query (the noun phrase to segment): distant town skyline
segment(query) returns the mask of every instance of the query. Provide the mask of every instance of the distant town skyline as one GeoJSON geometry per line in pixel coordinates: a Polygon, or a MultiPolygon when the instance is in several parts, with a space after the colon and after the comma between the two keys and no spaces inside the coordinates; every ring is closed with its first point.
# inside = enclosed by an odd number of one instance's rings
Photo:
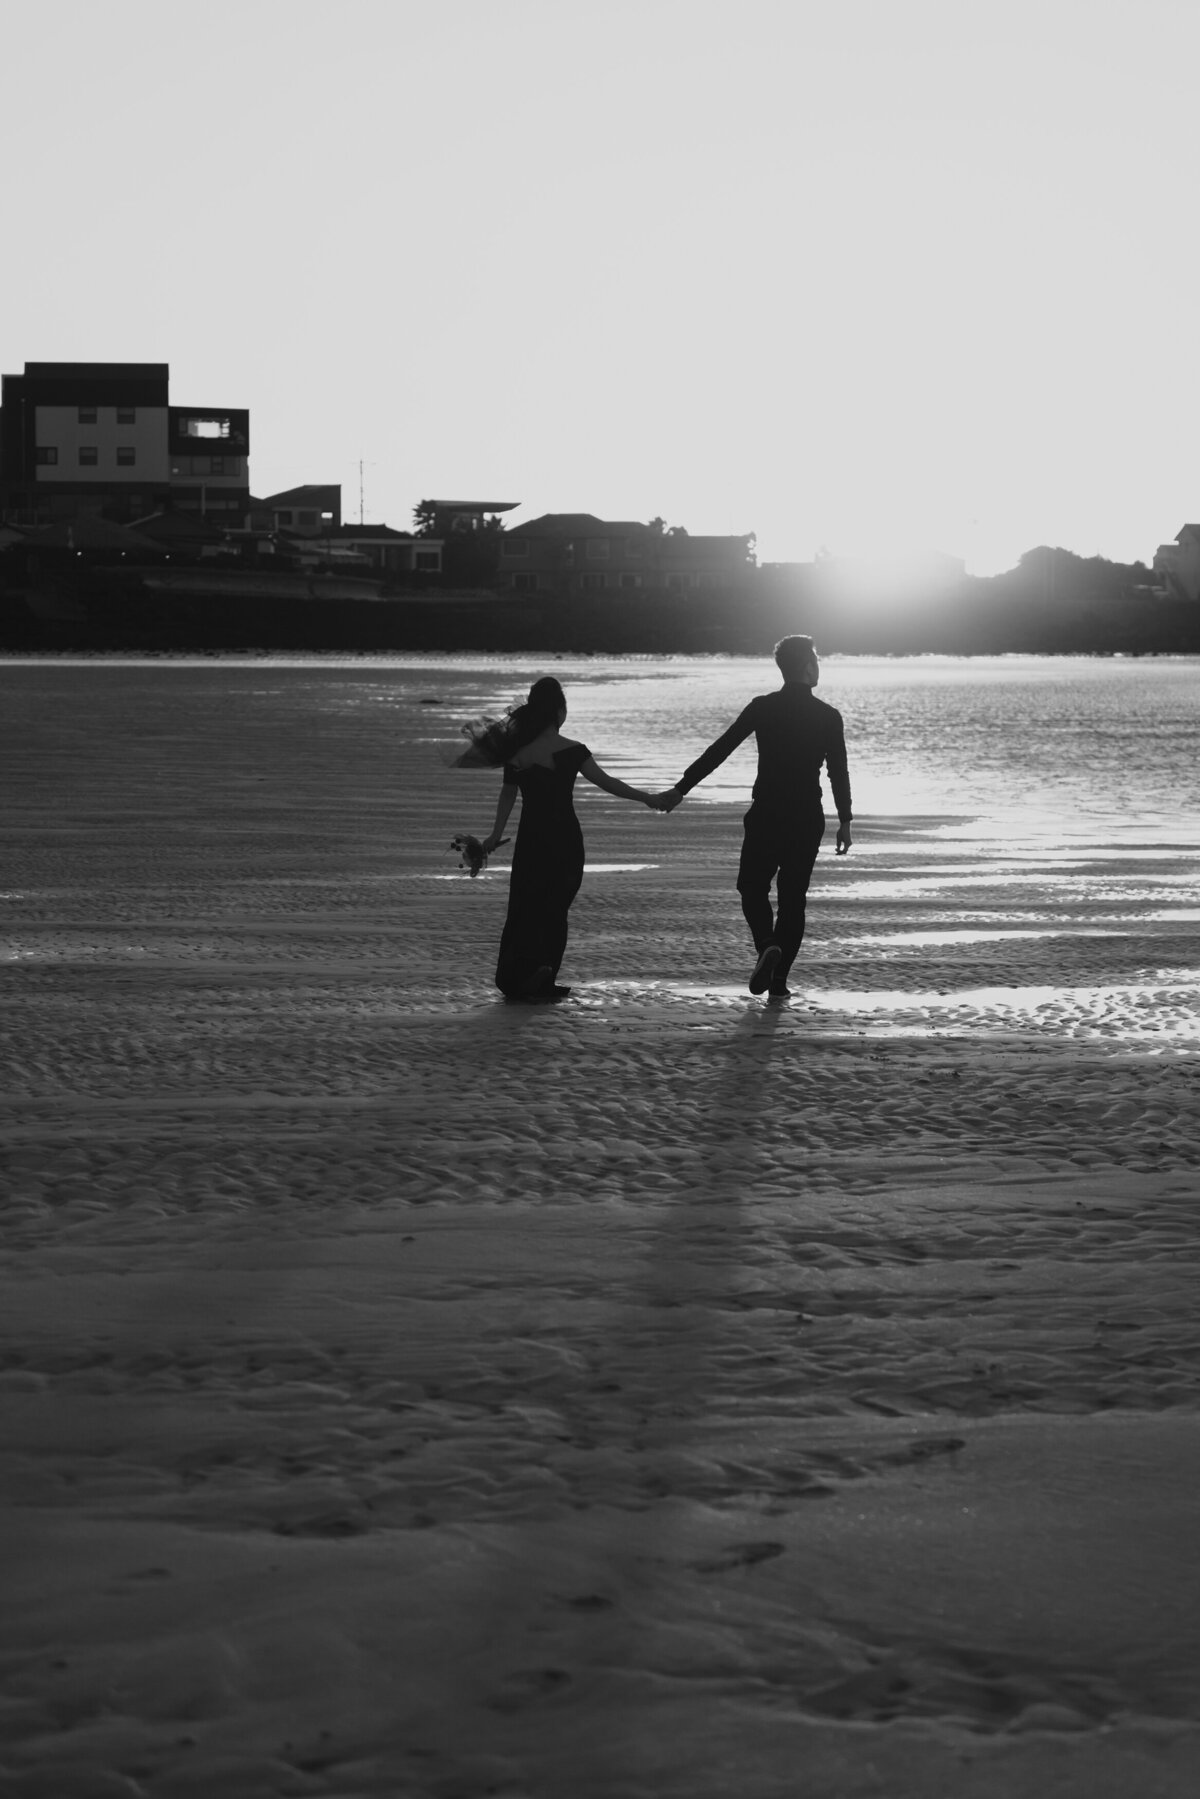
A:
{"type": "Polygon", "coordinates": [[[1200,258],[1191,224],[1198,169],[1189,86],[1200,49],[1200,10],[1187,0],[1013,0],[1003,8],[944,0],[847,0],[835,9],[801,0],[608,0],[603,8],[540,0],[288,0],[212,0],[201,14],[135,0],[64,0],[5,21],[6,287],[0,361],[165,361],[179,401],[250,409],[252,488],[261,495],[306,482],[340,482],[348,521],[364,517],[405,529],[420,498],[495,495],[520,502],[511,524],[554,511],[680,523],[695,533],[756,533],[761,561],[942,550],[989,574],[1038,544],[1145,563],[1200,509],[1200,451],[1190,408],[1200,361],[1194,314],[1200,258]]]}

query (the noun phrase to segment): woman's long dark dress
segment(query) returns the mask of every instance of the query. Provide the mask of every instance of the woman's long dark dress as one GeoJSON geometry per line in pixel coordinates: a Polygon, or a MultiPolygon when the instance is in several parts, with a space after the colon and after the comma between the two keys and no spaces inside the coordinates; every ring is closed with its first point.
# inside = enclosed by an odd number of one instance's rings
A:
{"type": "Polygon", "coordinates": [[[585,745],[571,744],[553,753],[553,768],[534,764],[521,768],[505,765],[503,780],[518,787],[521,797],[521,814],[513,854],[507,915],[500,943],[495,979],[497,987],[509,998],[528,993],[539,969],[550,969],[546,985],[554,983],[567,943],[569,910],[582,882],[585,861],[583,837],[572,799],[575,778],[591,753],[585,745]]]}

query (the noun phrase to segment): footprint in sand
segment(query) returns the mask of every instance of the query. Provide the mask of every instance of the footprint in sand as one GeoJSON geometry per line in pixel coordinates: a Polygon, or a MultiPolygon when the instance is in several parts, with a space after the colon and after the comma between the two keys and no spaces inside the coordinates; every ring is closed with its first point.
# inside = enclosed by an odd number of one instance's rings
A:
{"type": "Polygon", "coordinates": [[[965,1439],[956,1437],[919,1440],[881,1458],[882,1462],[888,1465],[900,1466],[928,1460],[936,1456],[955,1453],[966,1446],[965,1439]]]}
{"type": "Polygon", "coordinates": [[[564,1670],[555,1668],[519,1669],[504,1678],[503,1690],[487,1702],[489,1710],[505,1713],[519,1711],[532,1702],[551,1697],[572,1683],[572,1676],[564,1670]]]}
{"type": "Polygon", "coordinates": [[[754,1541],[746,1543],[731,1545],[716,1556],[687,1564],[694,1571],[704,1573],[720,1573],[772,1559],[785,1552],[785,1544],[773,1541],[754,1541]]]}

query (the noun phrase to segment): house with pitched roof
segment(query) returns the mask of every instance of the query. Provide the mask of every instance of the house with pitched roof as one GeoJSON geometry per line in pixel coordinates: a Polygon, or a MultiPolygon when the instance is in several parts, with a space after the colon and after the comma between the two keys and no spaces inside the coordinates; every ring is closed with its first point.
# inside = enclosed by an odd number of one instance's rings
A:
{"type": "Polygon", "coordinates": [[[1155,553],[1152,567],[1163,588],[1171,597],[1195,601],[1200,600],[1200,523],[1187,523],[1177,534],[1174,543],[1160,545],[1155,553]]]}
{"type": "Polygon", "coordinates": [[[269,514],[275,528],[306,536],[324,536],[340,529],[342,521],[341,484],[303,484],[252,502],[252,510],[256,517],[261,513],[269,514]]]}
{"type": "Polygon", "coordinates": [[[554,594],[564,597],[606,593],[691,594],[736,588],[751,578],[755,565],[753,536],[691,536],[686,530],[633,521],[606,521],[592,514],[550,514],[505,531],[500,546],[498,585],[507,591],[554,594]]]}
{"type": "Polygon", "coordinates": [[[332,537],[333,550],[360,556],[381,575],[432,577],[442,574],[443,540],[398,531],[386,525],[344,524],[332,537]]]}

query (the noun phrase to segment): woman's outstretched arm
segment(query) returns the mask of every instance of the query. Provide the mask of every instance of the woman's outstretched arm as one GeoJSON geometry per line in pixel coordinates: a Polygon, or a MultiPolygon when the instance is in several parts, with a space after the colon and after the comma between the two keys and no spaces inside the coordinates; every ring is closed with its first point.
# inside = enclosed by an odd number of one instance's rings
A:
{"type": "Polygon", "coordinates": [[[487,838],[482,841],[485,854],[490,854],[498,845],[503,834],[503,830],[517,797],[519,789],[515,784],[505,782],[501,787],[498,799],[493,829],[487,838]]]}
{"type": "Polygon", "coordinates": [[[632,787],[610,775],[599,766],[593,757],[589,756],[582,764],[580,770],[585,779],[605,791],[617,797],[653,806],[656,797],[641,789],[632,787]]]}

